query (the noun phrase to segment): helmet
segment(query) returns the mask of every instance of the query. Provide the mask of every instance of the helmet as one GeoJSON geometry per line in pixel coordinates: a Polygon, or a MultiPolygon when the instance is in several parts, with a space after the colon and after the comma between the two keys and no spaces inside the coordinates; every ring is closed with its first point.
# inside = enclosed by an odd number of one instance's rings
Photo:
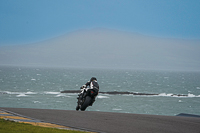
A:
{"type": "Polygon", "coordinates": [[[94,80],[96,80],[96,81],[98,80],[94,77],[93,76],[90,80],[90,82],[94,80]]]}

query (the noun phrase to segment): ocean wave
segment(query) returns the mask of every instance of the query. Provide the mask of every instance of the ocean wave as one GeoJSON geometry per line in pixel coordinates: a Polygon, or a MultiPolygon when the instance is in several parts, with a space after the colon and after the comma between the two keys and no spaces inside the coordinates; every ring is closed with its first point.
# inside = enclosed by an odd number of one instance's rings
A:
{"type": "Polygon", "coordinates": [[[105,98],[111,98],[107,96],[103,96],[99,95],[99,96],[96,97],[101,99],[105,98]]]}
{"type": "Polygon", "coordinates": [[[39,101],[33,101],[33,103],[42,103],[39,101]]]}
{"type": "Polygon", "coordinates": [[[119,111],[123,109],[115,108],[111,109],[117,111],[119,111]]]}
{"type": "Polygon", "coordinates": [[[188,93],[190,94],[176,94],[168,93],[170,94],[165,93],[161,93],[156,96],[170,97],[186,97],[191,98],[196,97],[200,97],[200,95],[196,95],[192,94],[188,93]]]}
{"type": "Polygon", "coordinates": [[[1,91],[0,94],[10,94],[19,95],[22,94],[27,95],[31,94],[29,95],[33,94],[37,94],[37,92],[29,92],[31,91],[25,92],[17,92],[5,91],[1,91]]]}
{"type": "Polygon", "coordinates": [[[36,92],[29,92],[31,91],[24,93],[26,94],[39,94],[36,92]]]}
{"type": "Polygon", "coordinates": [[[44,92],[44,94],[60,94],[60,92],[44,92]]]}
{"type": "Polygon", "coordinates": [[[29,96],[23,93],[20,94],[15,97],[26,97],[29,96]]]}
{"type": "Polygon", "coordinates": [[[59,92],[46,92],[48,91],[40,92],[34,92],[30,91],[26,92],[19,92],[5,91],[0,91],[0,94],[5,94],[18,95],[23,95],[21,94],[28,95],[41,94],[53,94],[57,95],[61,93],[59,92]]]}
{"type": "Polygon", "coordinates": [[[63,94],[59,94],[54,97],[71,97],[71,96],[63,94]]]}

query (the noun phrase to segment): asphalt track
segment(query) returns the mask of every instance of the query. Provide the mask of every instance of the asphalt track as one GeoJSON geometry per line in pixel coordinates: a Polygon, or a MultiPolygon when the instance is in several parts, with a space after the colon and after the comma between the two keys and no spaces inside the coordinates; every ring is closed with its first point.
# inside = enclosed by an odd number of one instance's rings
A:
{"type": "Polygon", "coordinates": [[[82,111],[62,110],[40,109],[17,108],[6,108],[0,107],[0,109],[6,110],[10,112],[13,112],[20,115],[29,117],[41,120],[66,126],[78,129],[82,129],[84,130],[105,133],[200,133],[200,118],[190,117],[172,116],[150,115],[136,114],[120,113],[98,112],[88,111],[80,112],[82,111]]]}

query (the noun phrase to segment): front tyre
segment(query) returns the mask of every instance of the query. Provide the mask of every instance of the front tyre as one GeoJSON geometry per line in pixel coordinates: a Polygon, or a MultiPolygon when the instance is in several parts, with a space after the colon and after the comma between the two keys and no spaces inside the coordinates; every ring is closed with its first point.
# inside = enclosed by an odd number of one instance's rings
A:
{"type": "Polygon", "coordinates": [[[85,111],[85,110],[89,105],[92,101],[91,97],[89,96],[87,96],[84,103],[83,104],[80,109],[82,110],[80,111],[85,111]]]}

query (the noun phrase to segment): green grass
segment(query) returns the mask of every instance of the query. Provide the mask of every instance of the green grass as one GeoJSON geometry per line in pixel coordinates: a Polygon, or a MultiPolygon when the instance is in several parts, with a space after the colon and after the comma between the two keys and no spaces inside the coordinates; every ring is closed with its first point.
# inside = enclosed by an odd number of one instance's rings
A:
{"type": "Polygon", "coordinates": [[[0,119],[0,133],[85,133],[87,132],[77,131],[69,130],[65,130],[53,128],[48,128],[44,127],[34,126],[30,124],[22,123],[15,122],[2,119],[0,119]]]}

